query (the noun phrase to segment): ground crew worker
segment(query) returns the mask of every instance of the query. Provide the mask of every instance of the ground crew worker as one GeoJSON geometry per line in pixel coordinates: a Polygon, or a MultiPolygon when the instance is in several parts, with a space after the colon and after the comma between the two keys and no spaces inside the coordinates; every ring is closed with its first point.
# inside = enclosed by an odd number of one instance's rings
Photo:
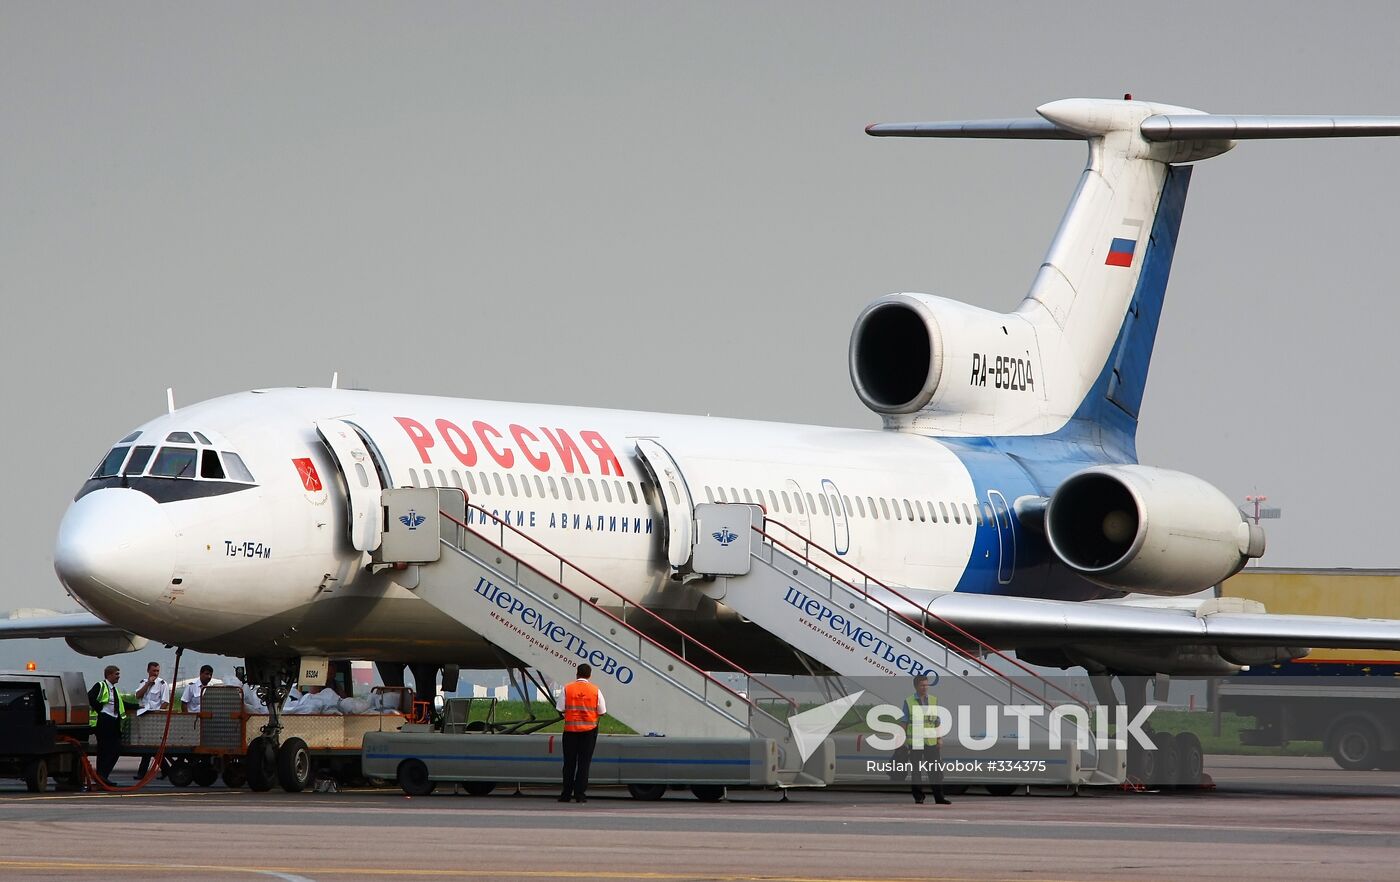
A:
{"type": "MultiPolygon", "coordinates": [[[[166,710],[171,706],[172,686],[160,676],[160,662],[152,661],[147,664],[147,677],[133,694],[139,703],[136,713],[138,717],[150,711],[166,710]]],[[[147,774],[150,762],[150,755],[143,755],[135,776],[138,780],[147,774]]],[[[164,769],[160,774],[164,778],[164,769]]]]}
{"type": "MultiPolygon", "coordinates": [[[[926,800],[921,784],[921,778],[926,775],[936,803],[940,805],[952,804],[943,793],[943,776],[941,768],[941,751],[936,737],[931,734],[926,734],[922,748],[916,748],[911,740],[909,753],[911,768],[911,793],[916,804],[921,804],[926,800]]],[[[937,706],[936,696],[929,694],[928,675],[920,674],[913,678],[915,692],[905,700],[904,710],[906,723],[906,733],[912,740],[913,722],[916,709],[929,709],[937,706]]],[[[920,710],[926,721],[932,721],[926,710],[920,710]]]]}
{"type": "Polygon", "coordinates": [[[213,669],[211,665],[205,664],[200,667],[198,680],[187,684],[182,693],[181,702],[184,711],[190,713],[199,713],[201,707],[202,691],[212,681],[213,669]]]}
{"type": "Polygon", "coordinates": [[[100,779],[110,785],[110,775],[121,753],[121,725],[127,714],[125,704],[117,688],[121,672],[116,665],[108,665],[104,671],[104,678],[94,685],[88,694],[90,706],[90,725],[96,729],[98,756],[96,770],[100,779]]]}
{"type": "Polygon", "coordinates": [[[577,679],[565,686],[557,704],[557,709],[564,715],[562,792],[558,802],[568,802],[571,798],[580,803],[585,803],[590,766],[598,735],[598,720],[606,711],[604,698],[600,690],[590,682],[591,668],[589,664],[580,664],[577,669],[577,679]]]}

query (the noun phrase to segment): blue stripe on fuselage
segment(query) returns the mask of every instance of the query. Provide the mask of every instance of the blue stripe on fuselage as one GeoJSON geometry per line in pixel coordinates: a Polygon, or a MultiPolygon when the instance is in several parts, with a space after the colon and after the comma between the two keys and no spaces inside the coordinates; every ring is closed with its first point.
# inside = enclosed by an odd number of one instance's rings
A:
{"type": "MultiPolygon", "coordinates": [[[[1049,496],[1066,477],[1088,466],[1104,463],[1135,463],[1137,420],[1192,171],[1191,166],[1169,167],[1136,288],[1118,335],[1099,376],[1067,424],[1055,433],[1039,436],[1005,436],[961,439],[930,439],[950,449],[966,466],[980,503],[989,503],[989,491],[999,492],[1010,505],[1021,496],[1049,496]]],[[[1068,600],[1083,600],[1120,595],[1081,578],[1058,565],[1042,534],[1025,530],[1013,515],[1011,525],[1015,546],[1015,569],[1008,583],[998,577],[1002,540],[995,523],[978,528],[969,561],[955,591],[1068,600]]]]}

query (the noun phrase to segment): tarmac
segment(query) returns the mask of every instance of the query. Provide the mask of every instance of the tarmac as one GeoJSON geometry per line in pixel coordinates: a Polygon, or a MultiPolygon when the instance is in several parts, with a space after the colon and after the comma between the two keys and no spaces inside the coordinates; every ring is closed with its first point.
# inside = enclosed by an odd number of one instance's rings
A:
{"type": "MultiPolygon", "coordinates": [[[[863,791],[794,792],[788,801],[769,791],[735,791],[725,803],[702,803],[679,791],[658,802],[633,801],[622,789],[598,788],[586,804],[558,804],[549,788],[501,789],[486,798],[457,795],[448,786],[429,797],[409,798],[395,788],[295,794],[172,787],[162,782],[134,795],[27,793],[13,781],[0,781],[0,878],[71,879],[279,879],[291,882],[385,879],[750,880],[1014,880],[1037,882],[1056,880],[1375,880],[1400,878],[1400,773],[1345,773],[1323,758],[1208,757],[1207,768],[1218,784],[1214,791],[1128,793],[1105,789],[1073,795],[1051,791],[1006,797],[959,795],[951,806],[915,805],[906,793],[863,791]]],[[[118,768],[118,783],[135,769],[127,759],[118,768]]]]}

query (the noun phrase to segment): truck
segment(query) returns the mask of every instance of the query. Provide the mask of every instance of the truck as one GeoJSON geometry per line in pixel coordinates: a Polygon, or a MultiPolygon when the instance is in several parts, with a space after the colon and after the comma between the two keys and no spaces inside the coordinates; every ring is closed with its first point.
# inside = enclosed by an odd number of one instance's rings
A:
{"type": "MultiPolygon", "coordinates": [[[[1219,683],[1219,709],[1254,718],[1255,728],[1241,733],[1243,744],[1280,747],[1294,741],[1319,741],[1340,767],[1349,770],[1400,770],[1400,651],[1330,649],[1313,651],[1291,661],[1267,665],[1256,665],[1219,683]]],[[[1261,604],[1269,613],[1400,619],[1400,569],[1306,569],[1249,567],[1224,582],[1219,595],[1261,604]]]]}
{"type": "Polygon", "coordinates": [[[30,792],[46,792],[52,779],[61,790],[80,790],[83,785],[82,765],[86,753],[89,730],[87,690],[81,673],[72,672],[0,671],[0,777],[21,777],[30,792]]]}

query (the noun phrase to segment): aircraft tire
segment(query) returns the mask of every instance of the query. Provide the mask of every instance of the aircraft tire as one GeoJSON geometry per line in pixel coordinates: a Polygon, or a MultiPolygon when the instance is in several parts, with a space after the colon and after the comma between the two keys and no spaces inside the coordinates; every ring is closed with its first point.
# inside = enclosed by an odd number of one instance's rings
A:
{"type": "Polygon", "coordinates": [[[278,782],[285,792],[296,793],[304,791],[311,783],[313,776],[312,762],[306,742],[302,738],[293,737],[285,740],[277,751],[276,773],[278,782]]]}
{"type": "Polygon", "coordinates": [[[247,785],[255,792],[268,792],[276,783],[276,748],[266,736],[258,736],[249,743],[244,763],[247,785]]]}

